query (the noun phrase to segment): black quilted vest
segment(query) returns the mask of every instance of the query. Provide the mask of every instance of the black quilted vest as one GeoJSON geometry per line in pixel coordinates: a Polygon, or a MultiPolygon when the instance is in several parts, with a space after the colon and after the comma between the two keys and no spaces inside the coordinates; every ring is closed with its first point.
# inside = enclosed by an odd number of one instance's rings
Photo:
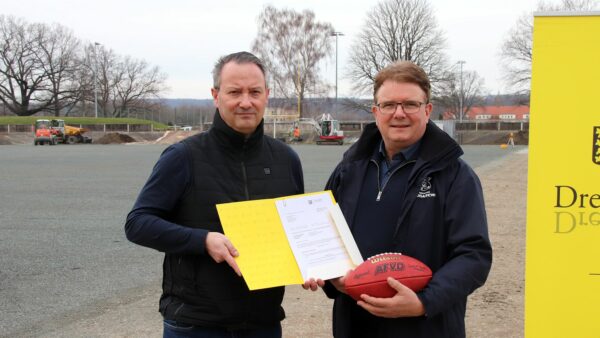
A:
{"type": "MultiPolygon", "coordinates": [[[[215,205],[221,203],[279,197],[303,192],[302,175],[293,175],[291,167],[300,165],[288,146],[263,134],[263,122],[259,126],[256,132],[247,138],[233,130],[223,122],[217,110],[214,119],[213,127],[207,132],[187,138],[183,141],[189,153],[192,181],[189,188],[170,218],[173,222],[185,226],[223,233],[215,205]]],[[[232,329],[255,328],[276,323],[282,320],[285,316],[281,303],[284,295],[284,286],[250,292],[242,278],[237,276],[231,267],[224,263],[216,264],[209,255],[194,255],[166,254],[163,269],[163,292],[160,303],[160,310],[165,318],[185,323],[209,327],[220,327],[232,329]]]]}

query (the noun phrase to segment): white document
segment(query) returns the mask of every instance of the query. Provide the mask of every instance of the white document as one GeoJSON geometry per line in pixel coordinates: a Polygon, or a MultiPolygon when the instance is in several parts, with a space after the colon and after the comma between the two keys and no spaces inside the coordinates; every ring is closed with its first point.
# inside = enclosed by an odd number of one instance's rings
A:
{"type": "Polygon", "coordinates": [[[276,206],[291,248],[301,272],[303,279],[319,278],[324,280],[344,276],[348,270],[352,269],[362,262],[362,258],[360,254],[346,222],[337,204],[335,204],[329,192],[306,195],[276,201],[276,206]]]}

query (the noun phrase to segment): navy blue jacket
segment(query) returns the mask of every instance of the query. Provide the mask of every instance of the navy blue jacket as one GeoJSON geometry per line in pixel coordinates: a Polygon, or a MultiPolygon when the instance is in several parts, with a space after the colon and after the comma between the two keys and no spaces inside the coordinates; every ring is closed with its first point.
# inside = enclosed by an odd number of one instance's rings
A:
{"type": "MultiPolygon", "coordinates": [[[[328,282],[324,288],[327,295],[334,299],[333,328],[335,337],[355,337],[360,330],[358,317],[365,318],[377,327],[376,332],[369,332],[369,337],[465,337],[464,317],[466,308],[467,296],[484,283],[491,267],[492,249],[489,240],[483,194],[480,182],[476,174],[460,157],[463,153],[459,145],[430,121],[421,142],[417,159],[409,175],[407,186],[398,206],[401,210],[390,246],[396,251],[418,259],[428,265],[433,270],[433,277],[428,286],[417,294],[426,309],[426,317],[386,319],[373,316],[363,310],[348,296],[340,293],[328,282]]],[[[361,207],[358,202],[367,168],[374,150],[381,143],[381,135],[374,123],[366,127],[360,139],[345,154],[328,181],[326,188],[331,189],[342,210],[352,231],[356,209],[361,207]]]]}

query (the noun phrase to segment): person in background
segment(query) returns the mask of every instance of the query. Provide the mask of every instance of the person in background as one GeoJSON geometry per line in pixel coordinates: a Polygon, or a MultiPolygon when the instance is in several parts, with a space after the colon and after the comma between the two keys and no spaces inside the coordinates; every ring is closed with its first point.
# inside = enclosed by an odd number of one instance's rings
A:
{"type": "MultiPolygon", "coordinates": [[[[390,277],[387,284],[398,292],[392,298],[376,298],[363,294],[357,303],[344,292],[345,277],[329,280],[323,288],[327,296],[334,299],[333,316],[333,332],[335,337],[465,337],[465,313],[468,295],[484,284],[491,268],[492,250],[489,239],[482,187],[476,174],[460,157],[463,153],[461,146],[429,120],[432,109],[430,101],[430,82],[424,70],[412,62],[405,61],[393,64],[381,70],[375,77],[373,114],[376,122],[366,126],[360,138],[346,153],[329,178],[325,189],[331,189],[342,210],[363,258],[386,252],[399,252],[422,261],[432,269],[433,277],[424,289],[416,293],[390,277]]],[[[322,285],[320,279],[312,284],[322,285]]]]}
{"type": "Polygon", "coordinates": [[[513,149],[515,146],[514,137],[514,133],[512,132],[510,132],[509,135],[507,145],[512,147],[513,149]]]}
{"type": "Polygon", "coordinates": [[[301,134],[299,126],[296,125],[293,131],[293,139],[295,142],[299,142],[302,141],[301,136],[301,134]]]}
{"type": "Polygon", "coordinates": [[[214,84],[211,92],[216,108],[213,125],[207,132],[195,135],[169,147],[163,152],[126,219],[125,232],[128,239],[135,243],[164,252],[162,293],[158,309],[164,318],[163,337],[282,337],[281,322],[285,316],[281,303],[284,295],[284,286],[254,291],[249,291],[234,258],[239,253],[224,234],[215,205],[221,203],[280,197],[304,193],[304,186],[302,168],[298,155],[288,146],[264,134],[263,117],[269,94],[263,62],[251,53],[240,52],[221,57],[213,69],[214,84]]]}

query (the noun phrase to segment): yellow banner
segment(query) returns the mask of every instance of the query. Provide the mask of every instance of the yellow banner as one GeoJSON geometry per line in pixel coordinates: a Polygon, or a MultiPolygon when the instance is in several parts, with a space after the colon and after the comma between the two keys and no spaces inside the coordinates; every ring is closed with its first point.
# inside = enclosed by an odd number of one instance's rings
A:
{"type": "Polygon", "coordinates": [[[600,12],[593,15],[551,16],[537,15],[534,20],[533,51],[528,181],[525,317],[525,337],[600,337],[600,331],[600,214],[600,100],[600,12]]]}

